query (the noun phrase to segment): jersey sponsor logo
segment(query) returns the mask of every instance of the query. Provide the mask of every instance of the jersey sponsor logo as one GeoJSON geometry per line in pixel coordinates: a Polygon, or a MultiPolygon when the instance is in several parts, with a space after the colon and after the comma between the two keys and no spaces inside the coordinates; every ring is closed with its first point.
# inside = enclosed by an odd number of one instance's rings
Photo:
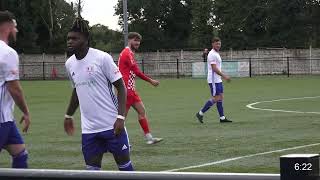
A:
{"type": "Polygon", "coordinates": [[[92,81],[87,81],[83,82],[75,83],[75,87],[77,88],[82,86],[93,87],[97,86],[97,82],[94,80],[90,80],[92,81]]]}

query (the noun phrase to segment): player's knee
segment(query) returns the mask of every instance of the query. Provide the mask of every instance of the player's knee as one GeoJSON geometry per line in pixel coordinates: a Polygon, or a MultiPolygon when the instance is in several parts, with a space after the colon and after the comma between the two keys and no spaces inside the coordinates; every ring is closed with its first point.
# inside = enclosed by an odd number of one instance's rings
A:
{"type": "Polygon", "coordinates": [[[119,170],[122,171],[132,171],[134,170],[129,155],[124,155],[126,156],[115,156],[115,159],[117,163],[118,167],[119,170]]]}
{"type": "Polygon", "coordinates": [[[215,97],[217,97],[216,101],[217,99],[217,102],[222,102],[223,98],[223,96],[221,94],[215,97]]]}
{"type": "Polygon", "coordinates": [[[145,119],[146,117],[146,113],[144,112],[138,114],[138,119],[140,120],[141,119],[145,119]]]}
{"type": "Polygon", "coordinates": [[[27,159],[28,161],[28,153],[26,149],[23,150],[23,151],[18,154],[14,156],[12,156],[12,168],[28,168],[27,159]]]}
{"type": "Polygon", "coordinates": [[[99,156],[89,157],[91,158],[85,157],[86,169],[87,170],[100,170],[101,168],[101,164],[102,158],[99,154],[99,156]]]}
{"type": "Polygon", "coordinates": [[[218,96],[214,96],[212,99],[213,100],[211,101],[218,102],[220,101],[220,97],[218,96]]]}

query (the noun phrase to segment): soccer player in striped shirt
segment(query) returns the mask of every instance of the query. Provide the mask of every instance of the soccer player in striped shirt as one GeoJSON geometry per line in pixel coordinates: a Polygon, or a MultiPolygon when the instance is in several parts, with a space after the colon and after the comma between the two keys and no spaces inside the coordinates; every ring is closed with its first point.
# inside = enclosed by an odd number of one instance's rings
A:
{"type": "Polygon", "coordinates": [[[142,72],[140,71],[136,61],[134,57],[134,53],[138,50],[142,37],[139,33],[133,32],[128,33],[128,47],[124,48],[120,54],[118,64],[120,71],[123,77],[127,90],[126,116],[131,106],[133,107],[138,114],[138,120],[140,125],[143,130],[146,139],[148,144],[154,144],[159,142],[163,140],[162,138],[156,138],[152,136],[149,126],[144,105],[141,99],[136,90],[135,85],[135,77],[137,76],[144,80],[148,82],[155,87],[159,85],[159,81],[153,79],[147,76],[142,72]]]}
{"type": "Polygon", "coordinates": [[[16,104],[23,114],[20,123],[24,122],[23,132],[27,132],[30,124],[30,117],[28,107],[24,98],[23,92],[21,86],[19,82],[19,58],[17,52],[8,45],[11,40],[16,41],[16,35],[18,31],[16,27],[17,25],[13,14],[7,11],[0,11],[0,151],[3,149],[7,150],[12,157],[12,168],[27,168],[28,166],[27,161],[28,157],[28,153],[25,146],[22,136],[21,136],[15,123],[15,120],[13,116],[14,104],[16,104]]]}
{"type": "Polygon", "coordinates": [[[216,37],[212,39],[212,49],[209,53],[207,59],[207,65],[208,69],[207,80],[209,87],[211,96],[212,96],[205,104],[201,110],[197,113],[196,112],[196,116],[200,123],[203,123],[203,117],[205,112],[207,112],[216,102],[216,104],[220,118],[220,122],[223,123],[229,123],[233,121],[227,119],[224,115],[223,100],[223,85],[221,77],[222,78],[224,79],[228,82],[230,82],[230,77],[226,75],[221,71],[222,69],[222,60],[220,56],[219,51],[221,47],[221,40],[216,37]]]}

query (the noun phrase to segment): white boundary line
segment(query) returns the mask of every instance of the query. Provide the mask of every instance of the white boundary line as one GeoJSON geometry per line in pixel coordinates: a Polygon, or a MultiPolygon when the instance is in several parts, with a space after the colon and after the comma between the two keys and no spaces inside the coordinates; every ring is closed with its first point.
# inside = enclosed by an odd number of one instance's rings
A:
{"type": "Polygon", "coordinates": [[[208,166],[225,163],[228,162],[242,159],[247,158],[264,155],[281,152],[292,150],[294,150],[309,147],[316,146],[320,145],[320,143],[314,143],[316,144],[311,144],[299,146],[288,148],[277,150],[270,151],[259,153],[242,156],[226,159],[218,161],[211,162],[203,164],[191,166],[181,168],[166,170],[163,172],[173,172],[183,170],[198,168],[208,166]]]}
{"type": "MultiPolygon", "coordinates": [[[[299,149],[309,147],[316,146],[320,145],[320,143],[314,143],[316,144],[311,144],[299,146],[288,148],[278,150],[270,151],[242,156],[226,159],[218,161],[211,162],[198,165],[184,167],[182,168],[173,169],[162,171],[165,172],[172,172],[184,170],[197,168],[209,166],[213,165],[220,164],[228,162],[242,159],[247,158],[264,155],[269,154],[286,151],[299,149]]],[[[267,101],[263,101],[252,103],[245,106],[248,107],[248,108],[256,110],[273,111],[279,112],[298,113],[299,113],[320,114],[320,112],[309,112],[295,111],[281,110],[271,109],[267,109],[252,107],[255,105],[262,103],[272,102],[285,101],[293,100],[306,99],[320,98],[320,96],[314,96],[312,97],[305,97],[293,98],[279,99],[267,101]]]]}
{"type": "Polygon", "coordinates": [[[256,102],[246,105],[247,108],[255,110],[269,111],[278,112],[294,113],[303,114],[320,114],[320,112],[308,112],[298,111],[294,111],[278,109],[274,109],[258,108],[253,106],[259,104],[263,103],[274,102],[283,101],[296,100],[305,99],[309,99],[320,98],[320,96],[314,96],[312,97],[305,97],[293,98],[279,99],[267,101],[264,101],[256,102]]]}
{"type": "MultiPolygon", "coordinates": [[[[218,161],[211,162],[198,165],[184,167],[182,168],[173,169],[162,171],[165,172],[172,172],[184,170],[197,168],[209,166],[213,165],[220,164],[224,163],[241,159],[270,154],[278,152],[282,152],[292,150],[304,148],[309,147],[316,146],[320,145],[320,143],[314,143],[316,144],[311,144],[307,145],[299,146],[288,148],[277,150],[259,153],[236,157],[222,160],[218,161]]],[[[292,111],[276,109],[268,109],[253,107],[255,105],[262,103],[272,102],[285,101],[293,100],[306,99],[320,98],[320,96],[315,96],[311,97],[305,97],[293,98],[279,99],[267,101],[254,102],[245,106],[251,109],[258,110],[271,111],[278,112],[297,113],[306,114],[304,113],[313,114],[320,114],[320,112],[308,112],[296,111],[292,111]]]]}

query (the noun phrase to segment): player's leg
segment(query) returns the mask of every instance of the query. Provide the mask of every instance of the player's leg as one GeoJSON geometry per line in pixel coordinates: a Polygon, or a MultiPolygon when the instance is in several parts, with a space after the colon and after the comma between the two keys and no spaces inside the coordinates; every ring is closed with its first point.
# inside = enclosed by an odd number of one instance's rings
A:
{"type": "Polygon", "coordinates": [[[101,168],[101,164],[103,156],[104,150],[101,146],[102,142],[98,139],[97,138],[97,133],[92,133],[94,134],[82,134],[82,150],[86,166],[86,170],[100,170],[101,168]]]}
{"type": "Polygon", "coordinates": [[[8,137],[5,148],[9,153],[12,157],[12,168],[28,168],[28,162],[27,164],[28,158],[28,153],[25,147],[25,145],[21,135],[20,134],[17,127],[16,126],[15,122],[8,122],[7,125],[8,125],[10,130],[8,134],[8,137]]]}
{"type": "Polygon", "coordinates": [[[119,136],[115,137],[111,140],[108,141],[108,150],[112,153],[117,164],[119,170],[122,171],[134,171],[134,169],[132,163],[130,159],[130,150],[129,139],[126,130],[123,130],[119,136]]]}
{"type": "Polygon", "coordinates": [[[151,133],[150,130],[147,116],[146,115],[145,107],[139,96],[138,95],[135,102],[132,106],[138,114],[138,120],[140,125],[143,130],[145,136],[147,140],[147,144],[154,144],[159,142],[163,140],[162,138],[154,138],[151,133]]]}
{"type": "Polygon", "coordinates": [[[217,102],[217,109],[219,114],[220,120],[221,123],[228,122],[232,122],[232,121],[225,118],[223,104],[224,95],[223,94],[223,86],[222,82],[220,83],[216,83],[216,95],[219,96],[219,100],[217,102]]]}
{"type": "Polygon", "coordinates": [[[196,116],[200,123],[203,123],[203,119],[204,113],[206,113],[217,101],[217,97],[213,96],[216,94],[215,90],[216,91],[215,85],[216,84],[212,83],[207,84],[209,85],[210,93],[212,97],[212,98],[209,99],[201,109],[197,114],[196,112],[196,116]]]}

